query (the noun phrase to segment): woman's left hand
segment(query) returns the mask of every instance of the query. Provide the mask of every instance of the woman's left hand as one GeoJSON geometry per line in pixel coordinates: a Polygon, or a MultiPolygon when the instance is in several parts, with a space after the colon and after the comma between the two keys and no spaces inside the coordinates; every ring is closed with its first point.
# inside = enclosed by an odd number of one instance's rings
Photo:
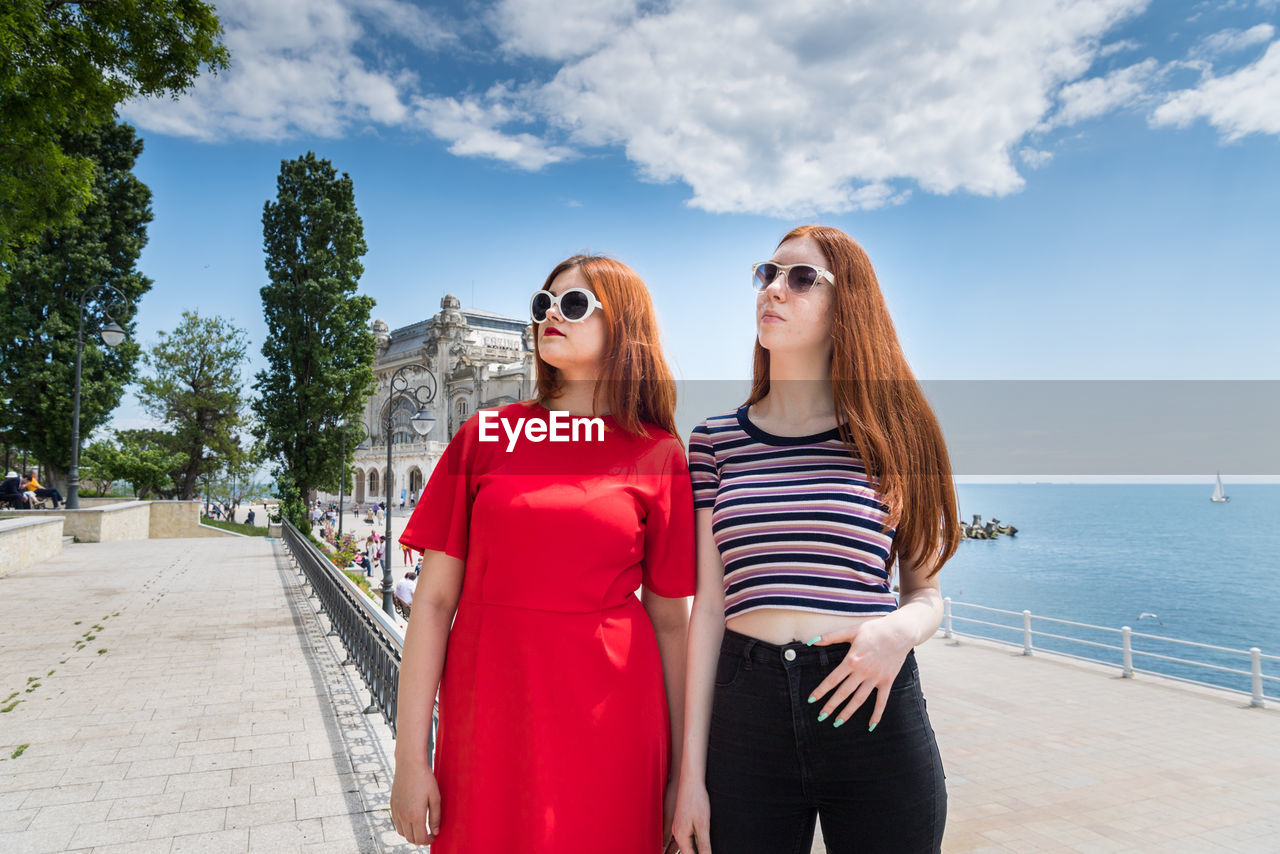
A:
{"type": "Polygon", "coordinates": [[[677,804],[678,784],[678,778],[668,780],[664,794],[663,827],[662,839],[666,842],[670,842],[672,835],[672,828],[677,804]]]}
{"type": "Polygon", "coordinates": [[[827,645],[851,642],[851,648],[846,656],[819,685],[809,698],[820,721],[824,721],[836,714],[833,725],[837,727],[848,721],[872,692],[876,690],[876,702],[869,721],[869,732],[878,724],[886,706],[891,687],[913,645],[907,633],[898,630],[890,617],[882,617],[850,628],[833,631],[817,638],[809,645],[827,645]],[[832,694],[820,708],[815,705],[828,694],[832,694]]]}

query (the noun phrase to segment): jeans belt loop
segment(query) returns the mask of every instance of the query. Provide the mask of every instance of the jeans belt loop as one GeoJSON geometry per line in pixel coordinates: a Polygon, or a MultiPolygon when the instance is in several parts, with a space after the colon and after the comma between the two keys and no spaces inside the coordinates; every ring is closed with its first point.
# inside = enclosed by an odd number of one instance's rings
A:
{"type": "Polygon", "coordinates": [[[820,663],[824,668],[828,666],[828,651],[826,647],[819,647],[819,655],[820,663]]]}
{"type": "Polygon", "coordinates": [[[752,652],[757,642],[757,641],[753,639],[748,641],[748,642],[744,649],[743,654],[746,661],[746,670],[752,670],[752,652]]]}

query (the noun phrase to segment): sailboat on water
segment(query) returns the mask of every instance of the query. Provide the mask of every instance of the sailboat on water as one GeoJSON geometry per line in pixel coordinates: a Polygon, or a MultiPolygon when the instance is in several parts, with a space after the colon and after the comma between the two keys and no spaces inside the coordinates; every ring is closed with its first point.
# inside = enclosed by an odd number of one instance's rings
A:
{"type": "Polygon", "coordinates": [[[1224,503],[1229,501],[1230,497],[1226,495],[1221,480],[1220,473],[1216,474],[1216,485],[1210,501],[1217,503],[1224,503]]]}

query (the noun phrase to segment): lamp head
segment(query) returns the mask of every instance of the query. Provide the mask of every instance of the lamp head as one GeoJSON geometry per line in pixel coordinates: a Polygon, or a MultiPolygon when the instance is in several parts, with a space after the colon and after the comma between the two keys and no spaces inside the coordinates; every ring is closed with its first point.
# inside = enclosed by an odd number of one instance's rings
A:
{"type": "Polygon", "coordinates": [[[110,347],[114,348],[123,341],[127,334],[125,330],[118,324],[114,320],[110,320],[100,331],[100,335],[103,341],[110,347]]]}

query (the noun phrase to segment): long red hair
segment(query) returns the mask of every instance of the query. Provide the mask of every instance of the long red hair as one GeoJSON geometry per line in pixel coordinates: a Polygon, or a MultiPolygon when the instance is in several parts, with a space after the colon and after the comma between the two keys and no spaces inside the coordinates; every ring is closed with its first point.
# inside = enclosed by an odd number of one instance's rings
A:
{"type": "MultiPolygon", "coordinates": [[[[792,229],[779,243],[808,236],[819,245],[836,280],[833,288],[831,384],[841,438],[852,454],[864,462],[869,480],[885,497],[890,512],[884,528],[897,528],[886,566],[891,572],[900,554],[917,567],[927,567],[932,578],[954,554],[962,537],[950,462],[940,425],[905,357],[870,260],[861,246],[844,232],[830,227],[810,225],[792,229]]],[[[754,348],[753,383],[748,405],[757,402],[769,392],[769,352],[757,341],[754,348]]]]}
{"type": "MultiPolygon", "coordinates": [[[[676,397],[673,376],[662,354],[656,316],[648,289],[639,275],[625,263],[603,256],[574,255],[558,264],[547,277],[542,290],[549,290],[554,280],[567,270],[576,268],[590,286],[602,306],[606,329],[606,346],[602,373],[593,391],[593,407],[599,412],[601,401],[625,431],[647,437],[646,422],[657,426],[679,439],[674,416],[676,397]]],[[[537,394],[544,399],[554,397],[562,390],[564,381],[560,371],[542,359],[535,334],[534,351],[537,368],[537,394]]]]}

